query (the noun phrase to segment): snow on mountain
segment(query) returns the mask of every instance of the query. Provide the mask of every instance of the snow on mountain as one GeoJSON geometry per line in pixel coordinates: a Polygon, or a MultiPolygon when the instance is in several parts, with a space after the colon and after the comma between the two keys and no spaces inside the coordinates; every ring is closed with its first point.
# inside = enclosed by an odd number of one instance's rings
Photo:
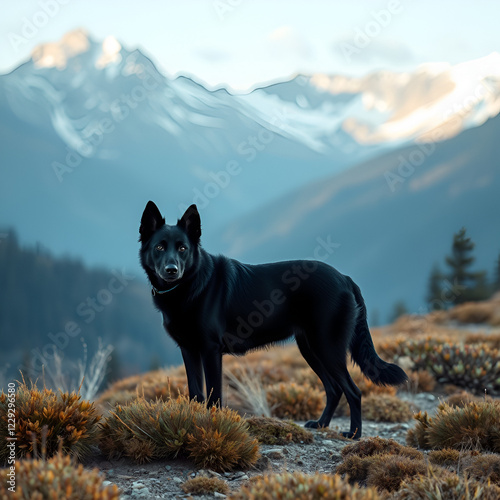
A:
{"type": "MultiPolygon", "coordinates": [[[[500,53],[493,53],[488,56],[454,66],[447,64],[424,64],[412,73],[395,73],[387,71],[379,71],[363,77],[331,76],[317,74],[310,77],[300,76],[301,85],[296,87],[295,108],[318,110],[318,93],[322,92],[324,96],[321,109],[324,115],[334,116],[335,123],[360,144],[400,144],[406,141],[436,142],[452,137],[466,129],[480,125],[500,112],[500,53]],[[331,96],[340,97],[337,102],[331,100],[331,96]]],[[[277,84],[271,89],[274,95],[284,94],[284,99],[289,100],[289,85],[285,83],[282,91],[277,84]]],[[[256,92],[268,93],[270,89],[260,89],[256,92]]]]}
{"type": "MultiPolygon", "coordinates": [[[[378,151],[380,147],[395,147],[410,141],[444,140],[467,128],[479,125],[500,112],[500,54],[494,53],[484,58],[454,66],[443,64],[422,65],[413,73],[376,72],[361,78],[336,75],[300,75],[289,81],[263,87],[243,95],[233,95],[224,91],[212,92],[188,78],[170,79],[160,74],[152,62],[139,51],[127,51],[114,37],[108,37],[102,42],[93,41],[84,30],[76,30],[67,34],[58,42],[40,45],[33,53],[32,61],[12,73],[5,85],[5,91],[13,90],[28,102],[42,100],[51,109],[52,123],[65,142],[74,149],[85,149],[85,141],[93,132],[99,120],[108,112],[117,120],[126,107],[135,107],[146,98],[149,106],[140,108],[142,121],[155,123],[168,133],[177,137],[188,148],[195,146],[206,150],[223,150],[225,146],[220,140],[206,139],[207,130],[234,130],[234,121],[241,123],[254,122],[263,128],[324,155],[354,155],[358,160],[378,151]]],[[[30,120],[31,110],[28,106],[23,117],[30,120]]]]}
{"type": "Polygon", "coordinates": [[[108,37],[101,43],[92,40],[83,29],[67,33],[59,42],[40,45],[33,53],[32,61],[11,74],[9,84],[30,100],[40,100],[40,93],[52,107],[52,123],[66,143],[75,149],[82,148],[86,136],[95,125],[95,117],[89,116],[89,112],[119,114],[121,105],[132,107],[144,98],[145,89],[127,86],[131,76],[137,76],[139,85],[155,87],[146,93],[150,108],[145,120],[154,122],[169,133],[183,139],[183,134],[190,133],[188,148],[193,143],[200,148],[222,147],[203,138],[205,129],[227,129],[227,114],[221,111],[230,109],[243,122],[250,120],[273,132],[322,154],[360,154],[360,146],[387,147],[399,146],[409,141],[435,141],[452,137],[464,129],[480,125],[500,112],[500,54],[494,53],[486,57],[454,66],[447,64],[430,64],[421,66],[413,73],[376,72],[361,78],[336,75],[300,75],[289,81],[263,87],[243,95],[232,95],[227,92],[211,92],[188,78],[169,79],[159,73],[152,62],[139,51],[128,52],[114,37],[108,37]],[[135,91],[128,103],[116,102],[117,93],[123,101],[128,92],[135,91]],[[70,97],[77,91],[87,96],[83,103],[70,97]],[[78,120],[85,115],[87,120],[78,120]]]}

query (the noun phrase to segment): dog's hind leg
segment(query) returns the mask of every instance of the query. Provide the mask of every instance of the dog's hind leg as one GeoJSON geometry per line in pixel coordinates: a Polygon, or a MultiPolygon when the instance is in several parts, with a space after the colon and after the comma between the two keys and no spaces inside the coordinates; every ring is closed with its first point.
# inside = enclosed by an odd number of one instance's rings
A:
{"type": "Polygon", "coordinates": [[[337,379],[339,384],[346,396],[349,406],[351,419],[350,428],[350,432],[344,432],[342,433],[345,437],[359,439],[362,433],[362,423],[361,400],[361,392],[352,379],[347,369],[347,366],[344,364],[341,369],[342,370],[337,379]]]}
{"type": "Polygon", "coordinates": [[[356,302],[353,295],[349,293],[343,293],[338,296],[333,313],[327,321],[319,324],[317,329],[313,330],[313,335],[308,339],[313,351],[329,375],[338,385],[345,395],[349,405],[351,418],[350,431],[341,433],[347,437],[357,439],[361,437],[362,429],[361,400],[361,392],[352,379],[348,371],[346,358],[349,344],[354,333],[355,322],[358,314],[356,302]]]}
{"type": "Polygon", "coordinates": [[[346,397],[350,410],[351,421],[349,432],[341,432],[345,437],[357,439],[361,438],[362,428],[361,401],[361,392],[352,379],[347,369],[345,358],[337,359],[328,357],[328,350],[326,349],[318,354],[320,361],[330,375],[337,383],[346,397]]]}
{"type": "Polygon", "coordinates": [[[321,416],[318,420],[309,420],[305,425],[306,428],[312,428],[327,427],[329,424],[341,398],[342,392],[340,387],[331,377],[320,361],[311,349],[306,337],[301,335],[297,335],[296,339],[298,347],[302,355],[309,365],[322,381],[325,389],[327,400],[325,408],[321,416]]]}

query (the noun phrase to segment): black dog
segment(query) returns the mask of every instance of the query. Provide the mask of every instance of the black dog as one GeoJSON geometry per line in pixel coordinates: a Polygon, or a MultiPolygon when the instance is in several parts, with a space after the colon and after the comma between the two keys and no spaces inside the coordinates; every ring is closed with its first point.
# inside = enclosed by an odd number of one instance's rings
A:
{"type": "Polygon", "coordinates": [[[359,438],[362,432],[361,409],[361,393],[347,371],[346,358],[348,350],[366,376],[378,385],[399,385],[408,379],[402,369],[379,358],[374,348],[366,318],[366,309],[359,288],[353,281],[330,266],[318,261],[294,261],[257,265],[247,265],[226,257],[210,255],[200,247],[201,223],[196,206],[192,205],[175,225],[166,225],[156,205],[149,201],[142,216],[140,230],[140,259],[152,285],[153,301],[163,316],[165,330],[180,346],[186,370],[190,397],[204,400],[203,383],[204,374],[209,404],[220,404],[222,396],[222,355],[226,353],[241,355],[249,350],[295,336],[300,352],[322,381],[326,392],[326,406],[318,421],[308,421],[304,426],[313,428],[328,426],[342,394],[346,395],[350,407],[351,427],[344,435],[359,438]]]}

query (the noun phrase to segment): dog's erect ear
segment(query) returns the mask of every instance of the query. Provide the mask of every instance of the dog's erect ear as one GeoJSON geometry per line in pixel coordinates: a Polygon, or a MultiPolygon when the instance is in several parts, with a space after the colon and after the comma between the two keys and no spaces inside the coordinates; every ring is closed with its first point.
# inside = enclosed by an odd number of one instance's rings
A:
{"type": "Polygon", "coordinates": [[[201,235],[201,220],[197,208],[195,204],[192,204],[186,211],[182,217],[178,222],[178,226],[184,228],[188,235],[188,236],[193,242],[198,243],[200,239],[201,235]]]}
{"type": "Polygon", "coordinates": [[[140,241],[143,242],[147,241],[151,237],[154,232],[165,224],[165,220],[162,216],[158,208],[154,202],[149,201],[146,206],[141,219],[141,223],[139,231],[140,233],[140,241]]]}

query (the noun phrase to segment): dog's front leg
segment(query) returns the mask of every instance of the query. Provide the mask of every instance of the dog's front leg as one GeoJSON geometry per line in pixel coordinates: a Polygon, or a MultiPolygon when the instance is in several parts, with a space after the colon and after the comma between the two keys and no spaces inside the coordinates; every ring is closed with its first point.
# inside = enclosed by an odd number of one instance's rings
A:
{"type": "Polygon", "coordinates": [[[190,399],[195,399],[200,402],[204,401],[203,384],[203,370],[201,354],[197,351],[181,348],[181,352],[183,357],[188,381],[189,395],[190,399]]]}
{"type": "Polygon", "coordinates": [[[214,405],[221,406],[222,402],[222,354],[214,350],[214,351],[209,352],[202,356],[203,367],[204,369],[207,394],[207,405],[210,406],[214,405]]]}

